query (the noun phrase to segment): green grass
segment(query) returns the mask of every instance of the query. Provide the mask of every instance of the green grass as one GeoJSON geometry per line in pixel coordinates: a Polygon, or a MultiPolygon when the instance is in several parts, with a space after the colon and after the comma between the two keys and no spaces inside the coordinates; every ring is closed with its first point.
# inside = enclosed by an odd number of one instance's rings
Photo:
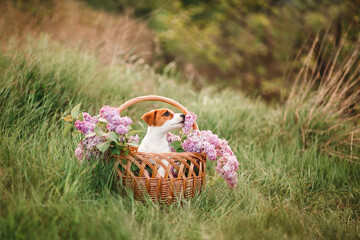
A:
{"type": "MultiPolygon", "coordinates": [[[[324,239],[360,239],[360,166],[329,155],[319,150],[323,136],[312,136],[310,145],[304,149],[301,133],[301,121],[290,117],[283,121],[284,111],[283,107],[269,107],[258,101],[250,100],[238,93],[229,90],[218,92],[210,87],[196,93],[190,84],[182,83],[173,76],[155,74],[152,69],[144,65],[103,66],[90,54],[84,54],[50,42],[46,37],[37,42],[30,39],[24,51],[10,48],[0,53],[0,239],[7,239],[324,239]],[[214,162],[207,162],[207,189],[194,199],[167,207],[136,202],[131,196],[123,196],[108,186],[108,179],[112,170],[97,163],[79,164],[73,153],[78,140],[70,136],[64,138],[60,135],[65,123],[60,119],[65,110],[69,109],[79,102],[83,103],[82,109],[95,114],[102,105],[117,106],[134,96],[156,94],[170,97],[180,102],[200,117],[198,123],[201,129],[208,129],[228,140],[240,162],[239,181],[236,190],[230,190],[224,181],[216,175],[214,162]]],[[[136,121],[146,110],[167,105],[160,103],[141,103],[124,112],[136,121]]],[[[352,154],[360,156],[359,149],[354,148],[352,154]]],[[[317,119],[319,125],[322,119],[317,119]]]]}

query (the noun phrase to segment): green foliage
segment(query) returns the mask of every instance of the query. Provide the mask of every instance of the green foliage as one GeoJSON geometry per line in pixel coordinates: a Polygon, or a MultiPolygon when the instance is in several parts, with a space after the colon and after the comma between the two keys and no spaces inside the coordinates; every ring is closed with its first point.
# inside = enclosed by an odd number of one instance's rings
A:
{"type": "MultiPolygon", "coordinates": [[[[287,70],[290,59],[294,58],[298,50],[310,33],[315,33],[327,27],[330,23],[334,22],[330,32],[334,39],[338,39],[350,23],[356,19],[357,14],[349,14],[353,5],[346,1],[339,5],[337,2],[323,2],[315,4],[315,1],[291,1],[287,2],[275,1],[258,1],[241,0],[237,1],[216,1],[209,3],[200,3],[184,7],[180,0],[164,6],[163,10],[155,13],[152,26],[157,30],[157,35],[164,48],[165,54],[169,55],[174,59],[180,59],[179,63],[183,65],[189,62],[193,63],[197,71],[206,78],[221,83],[226,79],[227,83],[233,86],[237,86],[246,91],[261,95],[266,99],[274,98],[279,100],[284,93],[282,89],[284,84],[276,80],[287,70]],[[333,14],[329,15],[330,10],[333,14]]],[[[356,37],[357,33],[352,36],[356,37]]]]}
{"type": "MultiPolygon", "coordinates": [[[[115,13],[125,13],[145,20],[154,31],[156,38],[151,44],[148,38],[142,40],[139,45],[152,45],[151,53],[154,66],[158,67],[157,71],[167,73],[169,66],[179,66],[185,79],[190,79],[199,88],[203,87],[210,82],[218,84],[222,88],[229,86],[246,91],[250,96],[260,96],[267,102],[283,102],[287,95],[284,85],[292,83],[293,77],[301,67],[301,60],[290,69],[289,64],[299,54],[299,59],[305,57],[307,49],[311,47],[313,36],[318,32],[323,33],[328,28],[328,47],[336,50],[343,35],[348,34],[348,45],[357,40],[360,21],[357,0],[340,1],[336,0],[317,1],[313,0],[304,1],[296,0],[285,1],[281,0],[266,1],[244,0],[175,0],[171,1],[112,0],[81,0],[89,6],[115,13]],[[306,51],[298,54],[300,48],[306,51]]],[[[16,7],[37,16],[36,21],[45,22],[52,18],[56,19],[63,11],[67,11],[56,5],[54,0],[8,0],[16,7]],[[59,12],[52,12],[55,8],[59,12]]],[[[322,58],[313,61],[329,60],[324,53],[322,58]]],[[[81,8],[79,4],[67,4],[71,6],[81,8]]],[[[88,22],[91,29],[96,24],[88,22]]],[[[130,49],[129,54],[134,50],[130,49]]]]}
{"type": "MultiPolygon", "coordinates": [[[[152,69],[139,65],[102,66],[95,58],[55,44],[44,37],[37,42],[29,40],[23,52],[8,46],[8,51],[0,53],[0,237],[4,239],[216,239],[359,239],[360,166],[325,154],[318,149],[324,135],[314,134],[308,147],[303,149],[300,123],[293,113],[283,122],[284,109],[280,107],[271,108],[259,101],[252,101],[231,90],[216,91],[209,86],[196,93],[189,83],[181,83],[165,75],[156,74],[152,69]],[[191,111],[197,113],[199,129],[209,129],[228,141],[240,161],[239,184],[234,191],[229,190],[225,182],[216,176],[214,163],[210,161],[207,170],[207,187],[199,196],[180,204],[164,207],[148,202],[144,204],[137,202],[129,195],[123,196],[118,192],[112,166],[93,162],[79,164],[74,154],[78,140],[68,135],[62,138],[61,133],[65,123],[62,119],[66,110],[81,102],[83,108],[94,112],[104,105],[116,106],[133,97],[150,93],[167,96],[179,101],[191,111]]],[[[162,103],[149,102],[136,105],[125,112],[135,120],[150,109],[168,106],[162,103]]],[[[323,115],[315,123],[320,126],[327,122],[323,115]]],[[[353,154],[359,156],[360,150],[354,147],[353,154]]],[[[333,133],[325,133],[328,138],[333,133]]]]}
{"type": "Polygon", "coordinates": [[[80,112],[81,103],[80,103],[74,107],[71,111],[71,116],[73,119],[77,119],[80,112]]]}
{"type": "MultiPolygon", "coordinates": [[[[87,0],[92,6],[95,2],[98,7],[113,5],[113,10],[124,11],[128,9],[133,9],[136,16],[149,17],[149,25],[154,30],[160,42],[162,54],[158,59],[165,65],[174,61],[185,71],[184,75],[193,77],[198,85],[204,86],[204,79],[222,86],[231,86],[244,90],[252,95],[259,95],[268,101],[282,101],[286,95],[283,78],[285,72],[289,71],[289,64],[295,57],[300,47],[304,44],[304,49],[310,48],[311,42],[304,43],[308,37],[330,26],[331,45],[338,47],[339,40],[350,26],[349,41],[353,42],[358,37],[359,21],[359,7],[356,0],[339,1],[335,0],[319,1],[312,0],[306,1],[293,0],[289,1],[276,0],[272,1],[238,0],[216,0],[206,1],[196,0],[148,1],[108,0],[104,2],[96,0],[87,0]]],[[[295,78],[289,76],[286,80],[290,82],[295,78]]],[[[295,66],[295,74],[301,66],[295,66]]]]}
{"type": "Polygon", "coordinates": [[[151,0],[147,1],[135,0],[79,0],[85,2],[92,7],[96,9],[102,9],[111,12],[122,12],[130,10],[134,10],[134,15],[138,17],[142,17],[152,12],[157,5],[157,1],[151,0]]]}
{"type": "Polygon", "coordinates": [[[181,145],[181,141],[175,141],[171,143],[171,145],[175,150],[177,152],[185,152],[181,145]]]}
{"type": "Polygon", "coordinates": [[[108,149],[110,145],[111,141],[107,141],[103,143],[99,143],[98,145],[95,146],[103,153],[108,150],[108,149]]]}
{"type": "Polygon", "coordinates": [[[42,17],[46,17],[52,14],[52,10],[53,10],[55,4],[55,0],[3,0],[6,2],[14,3],[13,4],[16,8],[20,9],[35,16],[42,17]]]}

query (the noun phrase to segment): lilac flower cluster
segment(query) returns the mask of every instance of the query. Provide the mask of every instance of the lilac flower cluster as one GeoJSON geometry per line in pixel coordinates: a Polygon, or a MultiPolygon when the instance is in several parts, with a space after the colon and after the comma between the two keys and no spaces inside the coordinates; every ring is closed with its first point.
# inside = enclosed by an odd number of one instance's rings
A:
{"type": "Polygon", "coordinates": [[[217,162],[216,170],[220,175],[222,177],[226,180],[230,187],[234,188],[236,185],[238,180],[237,179],[237,175],[236,171],[238,170],[239,164],[235,155],[231,155],[228,153],[226,153],[218,159],[217,162]]]}
{"type": "Polygon", "coordinates": [[[189,112],[190,113],[186,114],[183,128],[182,127],[182,132],[187,135],[188,134],[191,132],[193,125],[195,122],[197,118],[197,115],[195,113],[189,112]]]}
{"type": "Polygon", "coordinates": [[[181,141],[181,140],[180,136],[172,134],[170,131],[168,134],[167,132],[167,137],[166,135],[167,140],[169,143],[170,144],[175,141],[181,141]]]}
{"type": "Polygon", "coordinates": [[[93,116],[93,117],[89,114],[87,112],[83,112],[83,115],[84,121],[91,123],[97,124],[99,120],[98,119],[96,116],[93,116]]]}
{"type": "Polygon", "coordinates": [[[79,159],[80,163],[84,158],[88,160],[92,157],[95,159],[97,159],[101,157],[101,153],[96,147],[96,145],[106,141],[107,140],[103,137],[97,136],[96,135],[88,138],[85,138],[79,143],[77,149],[76,147],[75,154],[78,159],[79,159]]]}
{"type": "Polygon", "coordinates": [[[137,133],[135,136],[130,136],[128,140],[128,142],[134,142],[139,143],[139,137],[137,133]]]}
{"type": "MultiPolygon", "coordinates": [[[[104,138],[97,136],[93,136],[88,138],[84,138],[78,145],[78,146],[75,151],[75,154],[79,160],[80,161],[81,161],[85,158],[89,160],[93,155],[95,159],[99,157],[101,153],[95,146],[100,143],[104,142],[105,140],[104,138]]],[[[90,134],[88,133],[94,132],[95,126],[99,121],[97,117],[96,116],[92,117],[89,113],[83,112],[83,117],[84,121],[77,120],[75,123],[75,128],[79,130],[85,135],[90,134]]]]}
{"type": "Polygon", "coordinates": [[[237,175],[236,171],[238,170],[239,164],[236,157],[233,153],[226,140],[222,140],[215,134],[210,131],[201,131],[195,130],[187,136],[187,138],[182,144],[183,149],[188,152],[204,152],[209,160],[213,161],[217,159],[217,165],[216,170],[227,182],[230,187],[234,188],[237,183],[237,175]]]}
{"type": "Polygon", "coordinates": [[[79,130],[85,135],[86,135],[89,133],[94,131],[95,126],[98,122],[98,118],[94,116],[95,117],[89,116],[91,115],[85,112],[83,114],[84,121],[77,120],[75,123],[75,128],[79,130]]]}
{"type": "MultiPolygon", "coordinates": [[[[107,123],[106,126],[105,132],[113,131],[120,135],[124,135],[128,132],[130,124],[132,124],[132,120],[128,117],[120,117],[120,115],[117,108],[112,108],[108,106],[103,106],[105,107],[101,108],[99,117],[91,115],[85,112],[82,113],[83,121],[77,120],[75,123],[75,128],[81,132],[85,136],[90,133],[94,132],[96,124],[101,120],[101,118],[105,119],[107,123]]],[[[91,136],[91,135],[87,137],[82,139],[75,151],[75,154],[80,162],[84,159],[88,160],[92,157],[99,159],[102,155],[101,151],[95,147],[99,144],[108,141],[107,137],[95,135],[91,136]]],[[[139,142],[139,136],[138,135],[134,136],[129,136],[129,142],[139,142]]],[[[125,136],[118,136],[121,141],[125,140],[125,136]]]]}
{"type": "Polygon", "coordinates": [[[113,108],[108,106],[105,106],[101,108],[100,113],[100,117],[104,118],[108,121],[106,128],[110,131],[114,131],[119,134],[122,135],[126,134],[128,131],[128,126],[132,124],[132,120],[128,117],[127,116],[123,117],[121,117],[117,108],[113,108]]]}

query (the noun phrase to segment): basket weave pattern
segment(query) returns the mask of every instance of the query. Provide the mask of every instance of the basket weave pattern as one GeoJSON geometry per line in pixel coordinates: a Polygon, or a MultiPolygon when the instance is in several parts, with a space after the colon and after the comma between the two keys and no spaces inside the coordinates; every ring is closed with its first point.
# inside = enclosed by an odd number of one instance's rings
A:
{"type": "Polygon", "coordinates": [[[116,160],[118,176],[124,186],[133,189],[135,200],[143,200],[147,194],[155,202],[159,202],[167,204],[192,197],[197,193],[199,193],[203,187],[205,182],[205,166],[206,158],[204,154],[200,153],[191,153],[187,152],[183,153],[151,153],[131,152],[126,156],[121,154],[116,160]],[[163,166],[166,171],[164,178],[157,177],[157,170],[160,165],[163,166]],[[131,165],[135,165],[140,169],[135,173],[131,171],[131,165]],[[169,163],[167,167],[160,160],[167,160],[169,163]],[[155,161],[155,164],[151,164],[149,160],[155,161]],[[119,164],[123,170],[122,172],[119,168],[119,164]],[[146,168],[151,169],[151,174],[146,168]]]}
{"type": "MultiPolygon", "coordinates": [[[[119,179],[123,186],[133,189],[134,197],[137,200],[144,200],[147,195],[155,202],[168,204],[193,197],[197,193],[201,192],[205,185],[205,171],[206,155],[202,153],[182,152],[184,153],[147,153],[132,151],[127,154],[122,154],[116,157],[115,166],[119,179]],[[161,165],[167,171],[162,179],[157,173],[158,169],[161,165]],[[166,166],[161,160],[166,160],[169,164],[166,166]],[[136,168],[136,172],[131,170],[136,168]]],[[[187,109],[177,102],[171,99],[154,95],[150,95],[132,99],[126,102],[119,107],[119,113],[134,104],[144,101],[160,101],[165,102],[174,106],[185,114],[189,113],[187,109]]],[[[193,129],[198,129],[198,125],[194,123],[193,129]]]]}

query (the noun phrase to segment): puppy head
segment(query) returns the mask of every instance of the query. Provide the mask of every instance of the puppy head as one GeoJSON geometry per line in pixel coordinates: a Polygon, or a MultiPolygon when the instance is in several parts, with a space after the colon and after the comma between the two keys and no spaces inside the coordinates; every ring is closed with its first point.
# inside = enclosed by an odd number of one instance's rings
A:
{"type": "Polygon", "coordinates": [[[162,109],[156,109],[148,112],[143,115],[142,118],[150,127],[155,127],[160,128],[167,132],[183,127],[185,118],[185,114],[175,113],[168,109],[164,108],[162,109]]]}

